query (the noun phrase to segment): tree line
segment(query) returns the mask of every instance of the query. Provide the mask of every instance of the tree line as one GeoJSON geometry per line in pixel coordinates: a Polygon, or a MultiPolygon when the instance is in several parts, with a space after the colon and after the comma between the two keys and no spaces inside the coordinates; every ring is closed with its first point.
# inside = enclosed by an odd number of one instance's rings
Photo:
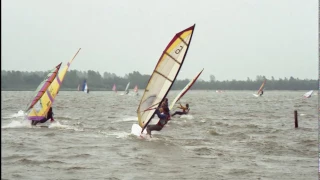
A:
{"type": "MultiPolygon", "coordinates": [[[[117,90],[122,91],[124,90],[128,82],[130,82],[130,89],[133,89],[136,84],[141,89],[145,89],[151,75],[143,74],[137,71],[127,74],[123,78],[113,73],[105,72],[102,76],[99,72],[91,70],[85,71],[71,70],[66,74],[61,90],[72,90],[76,91],[78,86],[82,84],[83,80],[86,80],[90,91],[105,91],[112,90],[113,84],[116,84],[117,90]]],[[[199,78],[192,88],[192,89],[203,90],[258,90],[264,79],[267,79],[265,89],[270,90],[314,90],[318,89],[318,80],[293,78],[295,77],[275,79],[272,76],[270,80],[264,76],[258,75],[255,80],[248,78],[245,81],[241,80],[235,80],[217,81],[214,75],[210,75],[210,81],[205,81],[199,78]]],[[[34,72],[18,71],[11,71],[1,70],[1,90],[6,91],[35,90],[47,75],[50,71],[38,71],[34,72]]],[[[186,86],[189,83],[190,79],[179,80],[177,79],[171,89],[174,90],[180,90],[186,86]]]]}

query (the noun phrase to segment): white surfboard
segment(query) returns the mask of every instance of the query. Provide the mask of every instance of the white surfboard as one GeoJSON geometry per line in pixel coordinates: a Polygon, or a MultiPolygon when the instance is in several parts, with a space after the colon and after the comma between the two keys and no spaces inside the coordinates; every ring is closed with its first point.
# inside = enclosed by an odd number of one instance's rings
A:
{"type": "Polygon", "coordinates": [[[144,130],[142,134],[141,133],[142,128],[137,124],[134,124],[132,125],[131,134],[135,135],[139,137],[145,138],[148,137],[146,129],[144,130]]]}

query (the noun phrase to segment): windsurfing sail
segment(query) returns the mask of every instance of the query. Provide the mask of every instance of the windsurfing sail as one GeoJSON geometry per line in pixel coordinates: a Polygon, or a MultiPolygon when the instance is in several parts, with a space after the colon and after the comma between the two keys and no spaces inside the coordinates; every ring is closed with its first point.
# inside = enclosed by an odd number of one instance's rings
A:
{"type": "Polygon", "coordinates": [[[203,71],[205,69],[202,69],[197,75],[197,76],[188,83],[185,87],[176,97],[172,102],[169,108],[171,110],[172,110],[176,102],[178,102],[186,93],[193,85],[196,81],[203,71]]]}
{"type": "Polygon", "coordinates": [[[261,92],[264,88],[266,81],[266,79],[265,79],[259,89],[257,93],[257,95],[260,95],[261,92]]]}
{"type": "Polygon", "coordinates": [[[46,91],[41,97],[38,102],[34,105],[32,109],[29,110],[27,117],[30,120],[41,120],[46,117],[47,113],[49,110],[49,109],[53,103],[55,98],[58,93],[63,81],[66,74],[71,64],[81,49],[80,47],[79,49],[75,55],[73,57],[67,64],[59,73],[53,81],[49,87],[46,91]]]}
{"type": "Polygon", "coordinates": [[[178,74],[182,66],[186,56],[191,43],[192,37],[194,31],[195,25],[194,25],[176,34],[167,46],[163,52],[149,80],[144,92],[137,110],[138,122],[142,129],[141,131],[142,133],[151,120],[153,115],[155,114],[155,108],[160,106],[161,103],[168,93],[178,74]]]}
{"type": "Polygon", "coordinates": [[[117,94],[116,86],[114,83],[112,90],[116,92],[117,94]]]}
{"type": "Polygon", "coordinates": [[[138,86],[136,85],[134,89],[134,93],[135,91],[137,94],[138,90],[138,86]]]}
{"type": "Polygon", "coordinates": [[[82,86],[82,91],[86,93],[88,93],[88,86],[86,80],[84,80],[82,86]]]}
{"type": "Polygon", "coordinates": [[[49,72],[49,73],[36,89],[37,94],[34,96],[32,102],[29,104],[28,105],[25,111],[26,112],[30,110],[38,101],[46,91],[56,77],[58,72],[60,68],[62,63],[61,63],[58,65],[53,69],[49,72]]]}
{"type": "Polygon", "coordinates": [[[308,98],[310,98],[312,96],[313,92],[313,90],[312,90],[310,91],[309,91],[303,95],[303,97],[308,98]]]}
{"type": "Polygon", "coordinates": [[[130,81],[127,85],[125,91],[127,95],[129,92],[130,81]]]}

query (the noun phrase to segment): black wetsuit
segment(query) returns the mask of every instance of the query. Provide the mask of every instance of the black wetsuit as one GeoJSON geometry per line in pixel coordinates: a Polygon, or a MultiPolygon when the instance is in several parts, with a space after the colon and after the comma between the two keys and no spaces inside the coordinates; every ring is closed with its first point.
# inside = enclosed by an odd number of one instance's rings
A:
{"type": "Polygon", "coordinates": [[[176,115],[181,115],[188,114],[188,113],[190,109],[189,107],[185,107],[181,106],[180,108],[184,111],[180,112],[182,111],[175,111],[175,113],[171,115],[172,117],[176,115]]]}

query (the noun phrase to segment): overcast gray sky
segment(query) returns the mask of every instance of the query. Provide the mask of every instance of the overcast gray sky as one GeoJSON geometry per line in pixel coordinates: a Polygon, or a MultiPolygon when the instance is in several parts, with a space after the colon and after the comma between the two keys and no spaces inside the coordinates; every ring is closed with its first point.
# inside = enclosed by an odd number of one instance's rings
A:
{"type": "Polygon", "coordinates": [[[73,63],[70,69],[99,71],[102,75],[105,71],[114,73],[121,76],[133,71],[139,71],[144,74],[151,74],[160,56],[167,45],[176,33],[196,23],[196,27],[187,57],[179,75],[177,79],[192,78],[204,67],[205,69],[200,78],[208,81],[210,74],[216,75],[217,80],[256,78],[256,75],[264,75],[269,79],[272,75],[277,79],[291,76],[300,78],[317,79],[318,69],[318,1],[314,0],[57,0],[53,1],[37,0],[2,0],[2,69],[7,70],[17,70],[30,71],[51,69],[61,61],[64,65],[76,52],[81,47],[82,49],[73,63]]]}

